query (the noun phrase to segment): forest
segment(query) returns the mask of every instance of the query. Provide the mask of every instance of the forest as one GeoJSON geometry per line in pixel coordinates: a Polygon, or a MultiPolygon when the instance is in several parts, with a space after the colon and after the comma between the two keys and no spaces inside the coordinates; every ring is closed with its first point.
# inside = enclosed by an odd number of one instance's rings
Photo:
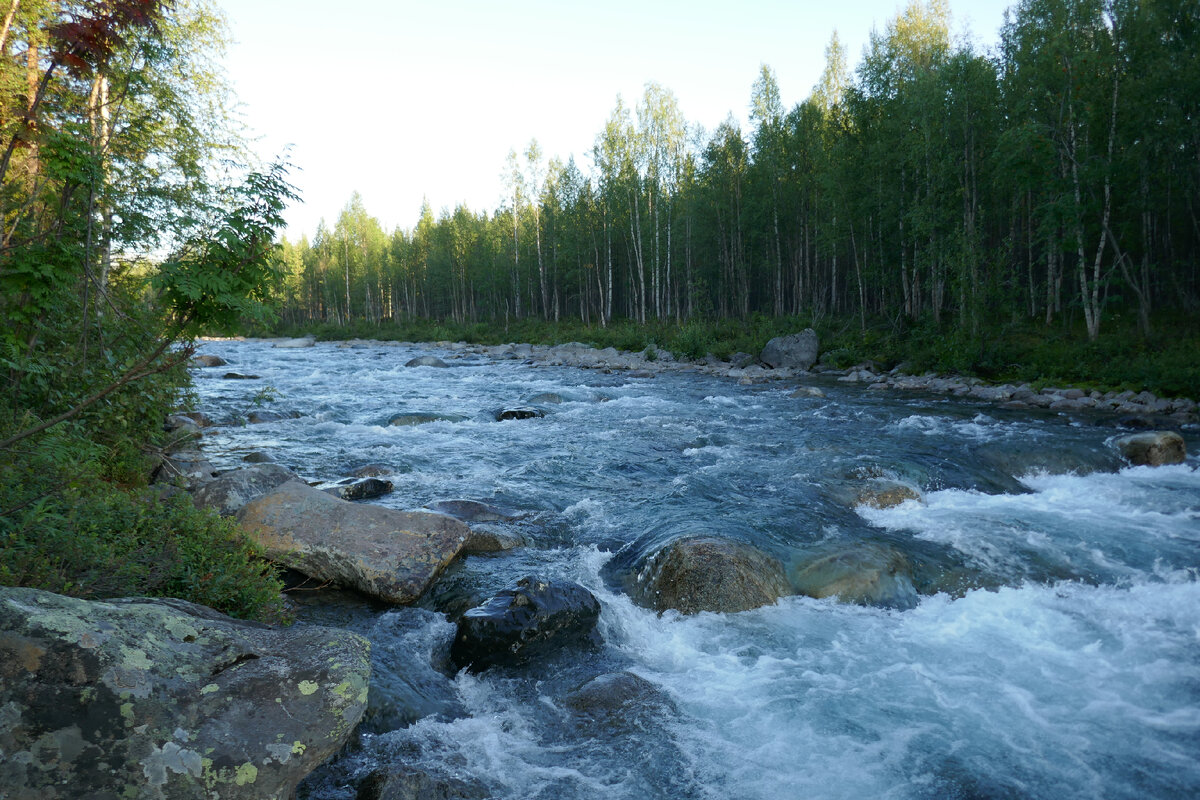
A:
{"type": "Polygon", "coordinates": [[[1010,8],[994,53],[952,38],[944,1],[911,2],[871,38],[853,70],[835,32],[828,44],[824,73],[805,101],[785,109],[773,70],[765,64],[751,85],[748,131],[731,117],[709,132],[686,120],[671,89],[651,82],[632,106],[619,97],[584,160],[547,158],[535,139],[501,165],[508,199],[494,211],[422,208],[415,226],[385,232],[357,194],[310,238],[283,243],[282,315],[290,326],[371,324],[424,318],[457,322],[572,319],[593,327],[631,321],[745,320],[756,314],[899,333],[922,326],[979,341],[1008,326],[1030,332],[1068,330],[1093,343],[1111,329],[1125,338],[1150,342],[1158,329],[1195,331],[1194,314],[1200,295],[1200,4],[1189,0],[1024,0],[1010,8]]]}

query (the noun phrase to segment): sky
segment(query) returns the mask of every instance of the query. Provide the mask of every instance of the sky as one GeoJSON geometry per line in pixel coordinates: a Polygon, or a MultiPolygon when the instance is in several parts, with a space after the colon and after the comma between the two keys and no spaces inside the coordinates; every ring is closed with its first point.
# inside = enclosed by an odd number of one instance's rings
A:
{"type": "MultiPolygon", "coordinates": [[[[226,14],[233,39],[225,63],[259,154],[269,160],[289,149],[293,181],[303,198],[287,210],[288,238],[312,237],[321,218],[332,225],[355,191],[386,230],[414,227],[424,198],[437,213],[463,204],[476,211],[493,211],[502,204],[504,166],[510,149],[521,153],[536,138],[545,156],[574,157],[586,174],[592,145],[620,95],[632,110],[651,80],[674,92],[685,119],[710,131],[732,113],[746,132],[751,89],[763,63],[774,70],[785,109],[807,98],[825,66],[825,49],[835,29],[854,69],[873,29],[881,30],[902,8],[901,0],[746,0],[718,3],[707,0],[607,0],[603,4],[552,0],[432,0],[215,0],[226,14]]],[[[948,0],[955,38],[967,37],[982,49],[993,47],[1009,0],[948,0]]]]}

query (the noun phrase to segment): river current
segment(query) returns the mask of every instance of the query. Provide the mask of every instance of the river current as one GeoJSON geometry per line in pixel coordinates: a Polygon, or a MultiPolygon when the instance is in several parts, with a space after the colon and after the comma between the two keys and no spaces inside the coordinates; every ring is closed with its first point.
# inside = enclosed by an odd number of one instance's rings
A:
{"type": "MultiPolygon", "coordinates": [[[[461,557],[418,605],[406,608],[379,606],[346,593],[297,591],[301,621],[350,627],[373,641],[371,704],[355,744],[301,785],[300,798],[343,800],[372,772],[415,768],[479,798],[607,798],[1193,798],[1200,794],[1200,461],[1160,468],[1123,467],[1110,442],[1117,432],[1091,417],[1009,410],[953,398],[871,391],[830,379],[805,379],[825,396],[796,395],[796,381],[748,385],[710,376],[670,372],[650,378],[534,364],[430,346],[371,344],[278,350],[265,341],[204,343],[231,366],[196,371],[197,408],[219,420],[244,418],[271,386],[269,410],[299,413],[280,422],[216,428],[204,438],[207,455],[219,468],[241,467],[244,454],[261,449],[310,480],[336,482],[364,464],[383,465],[396,491],[372,502],[406,510],[449,499],[483,500],[518,517],[500,525],[527,545],[504,553],[461,557]],[[669,541],[695,533],[748,541],[794,569],[819,554],[867,545],[905,553],[920,596],[914,608],[877,608],[793,595],[766,607],[734,614],[658,615],[629,597],[640,566],[669,541]],[[515,669],[456,674],[446,666],[454,616],[526,574],[577,581],[600,599],[602,644],[515,669]],[[649,699],[613,715],[580,714],[566,698],[597,674],[631,672],[653,685],[649,699]],[[917,489],[922,497],[885,510],[855,504],[862,485],[882,478],[917,489]],[[561,397],[541,419],[494,421],[494,411],[549,392],[561,397]],[[389,419],[408,412],[452,416],[422,425],[389,426],[389,419]],[[417,355],[439,356],[450,368],[403,366],[417,355]],[[260,376],[259,380],[221,380],[226,368],[260,376]]],[[[1192,451],[1200,444],[1195,429],[1183,432],[1192,451]]]]}

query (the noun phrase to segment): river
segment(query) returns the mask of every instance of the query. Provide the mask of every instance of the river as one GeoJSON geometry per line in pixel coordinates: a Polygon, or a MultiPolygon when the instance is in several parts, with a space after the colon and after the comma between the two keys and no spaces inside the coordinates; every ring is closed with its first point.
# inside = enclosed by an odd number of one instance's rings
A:
{"type": "Polygon", "coordinates": [[[383,465],[396,492],[371,502],[405,510],[455,498],[485,501],[519,517],[502,526],[527,544],[503,554],[462,557],[415,608],[389,608],[336,592],[296,592],[302,621],[357,629],[372,640],[374,672],[370,706],[356,743],[302,784],[300,798],[354,799],[357,784],[373,771],[410,767],[494,798],[738,798],[1188,798],[1200,796],[1200,478],[1196,456],[1181,466],[1123,468],[1109,440],[1118,432],[1091,417],[1009,410],[954,398],[869,391],[828,378],[805,380],[825,396],[796,395],[796,381],[747,385],[709,376],[672,372],[648,378],[498,359],[461,349],[373,344],[280,349],[259,341],[204,343],[231,366],[197,371],[197,407],[218,420],[245,417],[268,385],[275,399],[264,406],[300,416],[264,424],[219,427],[205,437],[209,460],[228,469],[259,449],[311,480],[337,481],[362,464],[383,465]],[[632,602],[628,590],[645,561],[674,538],[706,533],[752,543],[794,570],[821,554],[867,546],[903,553],[920,596],[913,607],[876,608],[798,596],[738,614],[657,614],[632,602]],[[454,615],[527,574],[577,581],[600,598],[602,645],[563,653],[525,668],[456,674],[446,666],[454,615]],[[628,671],[654,688],[646,701],[614,715],[579,714],[566,700],[571,691],[597,675],[628,671]],[[862,486],[883,480],[917,489],[922,497],[885,510],[855,504],[862,486]],[[544,418],[495,422],[494,410],[555,393],[544,418]],[[389,426],[403,412],[454,416],[422,425],[389,426]],[[418,354],[442,357],[449,368],[403,366],[418,354]],[[260,376],[260,380],[221,380],[226,368],[260,376]]]}

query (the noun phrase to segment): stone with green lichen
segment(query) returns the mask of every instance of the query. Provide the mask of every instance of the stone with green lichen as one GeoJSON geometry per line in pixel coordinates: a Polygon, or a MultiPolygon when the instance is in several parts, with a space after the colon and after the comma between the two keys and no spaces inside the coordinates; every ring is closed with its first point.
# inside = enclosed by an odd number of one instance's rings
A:
{"type": "Polygon", "coordinates": [[[127,599],[92,603],[30,589],[0,587],[0,797],[54,800],[79,797],[176,798],[288,798],[305,774],[341,748],[364,712],[370,671],[368,642],[355,634],[323,628],[278,629],[228,618],[207,608],[176,600],[127,599]]]}

